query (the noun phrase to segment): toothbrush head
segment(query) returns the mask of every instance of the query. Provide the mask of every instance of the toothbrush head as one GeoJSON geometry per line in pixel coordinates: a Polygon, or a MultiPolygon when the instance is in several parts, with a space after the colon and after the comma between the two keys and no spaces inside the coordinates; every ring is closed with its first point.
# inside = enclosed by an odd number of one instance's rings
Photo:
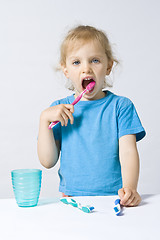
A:
{"type": "Polygon", "coordinates": [[[95,81],[93,81],[89,83],[86,88],[88,91],[91,91],[95,85],[95,81]]]}

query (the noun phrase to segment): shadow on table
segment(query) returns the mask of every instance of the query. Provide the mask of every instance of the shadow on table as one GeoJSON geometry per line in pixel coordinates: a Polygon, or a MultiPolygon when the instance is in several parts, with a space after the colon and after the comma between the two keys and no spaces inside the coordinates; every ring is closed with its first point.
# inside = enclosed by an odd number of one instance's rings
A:
{"type": "Polygon", "coordinates": [[[58,197],[56,198],[44,199],[40,199],[37,206],[41,206],[50,204],[57,203],[60,201],[58,197]]]}
{"type": "Polygon", "coordinates": [[[139,206],[145,205],[148,204],[147,200],[152,197],[156,195],[157,194],[142,194],[141,197],[142,200],[139,206]]]}

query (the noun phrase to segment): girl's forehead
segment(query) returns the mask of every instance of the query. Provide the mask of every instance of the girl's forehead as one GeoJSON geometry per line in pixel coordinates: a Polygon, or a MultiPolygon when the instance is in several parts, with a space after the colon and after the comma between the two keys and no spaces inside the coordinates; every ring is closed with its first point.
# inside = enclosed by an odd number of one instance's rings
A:
{"type": "Polygon", "coordinates": [[[88,47],[94,49],[96,51],[101,51],[105,52],[105,50],[98,40],[87,40],[89,41],[83,40],[77,40],[73,42],[73,40],[72,42],[71,40],[67,47],[66,55],[70,55],[70,54],[78,52],[78,51],[87,46],[88,47]]]}

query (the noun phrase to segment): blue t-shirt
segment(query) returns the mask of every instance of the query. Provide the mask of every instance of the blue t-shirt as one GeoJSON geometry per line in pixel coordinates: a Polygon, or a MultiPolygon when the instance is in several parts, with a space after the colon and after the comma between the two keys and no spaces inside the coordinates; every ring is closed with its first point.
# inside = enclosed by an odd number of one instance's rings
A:
{"type": "MultiPolygon", "coordinates": [[[[128,98],[124,97],[118,96],[109,91],[106,91],[106,97],[97,100],[87,101],[79,101],[74,107],[74,123],[72,126],[69,121],[68,126],[62,126],[59,122],[53,129],[55,139],[60,141],[61,148],[60,167],[59,172],[60,182],[59,191],[64,193],[67,195],[76,196],[113,195],[118,194],[118,190],[122,187],[122,183],[121,168],[119,158],[119,138],[128,134],[136,134],[136,140],[139,141],[145,136],[145,131],[141,123],[133,103],[128,98]]],[[[59,104],[70,104],[75,100],[74,95],[72,95],[63,99],[54,102],[50,105],[52,106],[59,104]]]]}

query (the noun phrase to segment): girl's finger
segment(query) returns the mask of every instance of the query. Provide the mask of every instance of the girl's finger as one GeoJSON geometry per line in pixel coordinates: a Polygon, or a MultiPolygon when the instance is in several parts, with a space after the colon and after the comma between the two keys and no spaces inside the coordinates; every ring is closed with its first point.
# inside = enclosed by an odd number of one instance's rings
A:
{"type": "Polygon", "coordinates": [[[121,203],[122,205],[126,205],[126,203],[130,197],[131,197],[132,193],[130,189],[124,189],[125,194],[123,198],[121,199],[121,203]]]}
{"type": "Polygon", "coordinates": [[[63,119],[63,127],[64,125],[67,126],[68,122],[68,118],[67,114],[64,113],[66,112],[62,113],[61,115],[63,119]]]}
{"type": "Polygon", "coordinates": [[[140,196],[136,191],[135,195],[133,192],[133,196],[134,196],[132,201],[131,202],[126,204],[126,205],[131,207],[136,206],[138,206],[140,204],[141,200],[141,197],[140,196]]]}
{"type": "Polygon", "coordinates": [[[123,188],[122,188],[118,190],[118,194],[121,200],[123,198],[125,193],[124,192],[123,188]]]}
{"type": "Polygon", "coordinates": [[[126,206],[132,207],[136,206],[137,200],[137,198],[135,196],[133,200],[129,205],[126,206]]]}
{"type": "Polygon", "coordinates": [[[134,203],[135,196],[132,194],[129,199],[125,202],[125,206],[130,206],[131,205],[132,206],[133,201],[134,203]]]}
{"type": "Polygon", "coordinates": [[[74,119],[72,113],[67,109],[64,110],[68,118],[70,119],[70,123],[73,124],[74,119]]]}
{"type": "Polygon", "coordinates": [[[58,120],[61,124],[61,126],[64,126],[65,124],[65,120],[66,116],[65,113],[61,113],[61,115],[60,115],[58,120]]]}
{"type": "Polygon", "coordinates": [[[138,206],[139,205],[141,201],[141,197],[139,196],[137,197],[134,198],[136,199],[133,199],[132,203],[129,205],[134,206],[138,206]]]}
{"type": "Polygon", "coordinates": [[[65,107],[73,113],[74,111],[74,106],[71,104],[64,104],[65,107]]]}
{"type": "Polygon", "coordinates": [[[138,206],[140,204],[141,200],[139,198],[135,203],[134,207],[135,206],[138,206]]]}

